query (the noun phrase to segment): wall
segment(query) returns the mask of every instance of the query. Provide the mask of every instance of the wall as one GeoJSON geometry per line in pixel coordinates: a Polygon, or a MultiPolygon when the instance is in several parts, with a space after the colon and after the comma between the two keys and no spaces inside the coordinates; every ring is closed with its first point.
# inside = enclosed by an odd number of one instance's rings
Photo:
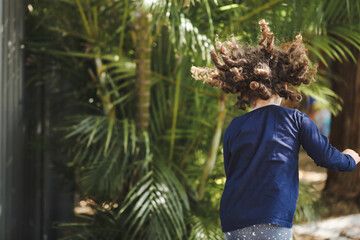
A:
{"type": "Polygon", "coordinates": [[[51,76],[44,76],[43,69],[51,64],[45,55],[36,56],[37,70],[25,65],[26,59],[33,57],[33,53],[24,49],[24,38],[30,34],[25,31],[25,27],[36,23],[28,21],[24,23],[24,14],[28,9],[23,0],[0,0],[0,240],[48,240],[57,239],[63,234],[53,226],[58,222],[67,222],[73,219],[73,207],[74,197],[71,189],[65,187],[63,179],[57,173],[54,163],[66,160],[67,155],[61,152],[60,141],[54,128],[58,126],[64,114],[60,107],[65,104],[59,101],[58,91],[67,88],[61,82],[60,71],[54,70],[51,76]],[[34,70],[37,74],[34,78],[34,70]]]}
{"type": "Polygon", "coordinates": [[[21,232],[18,227],[23,225],[24,211],[24,206],[23,202],[25,185],[22,178],[24,171],[24,165],[22,164],[23,135],[24,126],[23,121],[23,53],[21,42],[23,38],[23,4],[21,0],[0,0],[0,63],[0,239],[24,239],[21,232]]]}

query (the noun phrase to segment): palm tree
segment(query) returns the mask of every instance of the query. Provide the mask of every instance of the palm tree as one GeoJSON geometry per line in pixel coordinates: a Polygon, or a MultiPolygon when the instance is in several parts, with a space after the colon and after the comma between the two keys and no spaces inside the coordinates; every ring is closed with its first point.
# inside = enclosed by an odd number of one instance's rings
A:
{"type": "MultiPolygon", "coordinates": [[[[80,72],[86,72],[89,76],[80,79],[79,74],[69,71],[68,80],[88,82],[89,89],[79,91],[80,99],[88,98],[89,105],[84,108],[82,113],[72,117],[68,123],[66,139],[73,143],[69,150],[73,152],[73,161],[67,164],[76,170],[76,186],[82,198],[91,198],[94,202],[93,207],[96,213],[88,224],[89,228],[76,233],[78,237],[82,236],[100,238],[130,235],[125,238],[147,237],[151,239],[158,238],[168,239],[181,237],[187,234],[185,219],[189,209],[189,201],[183,185],[179,179],[189,182],[184,173],[178,166],[183,160],[177,157],[178,150],[175,138],[185,141],[198,132],[178,131],[177,124],[182,89],[186,86],[186,91],[194,91],[194,87],[181,85],[181,80],[188,74],[190,65],[183,65],[181,60],[185,58],[189,60],[187,43],[182,42],[184,37],[193,42],[191,47],[208,52],[203,42],[210,41],[203,35],[196,35],[197,31],[179,10],[182,5],[168,3],[165,7],[151,9],[155,17],[150,26],[156,23],[161,32],[150,33],[146,14],[139,13],[130,21],[133,12],[139,7],[135,2],[127,1],[123,2],[103,1],[93,2],[76,0],[52,4],[49,11],[40,12],[47,3],[33,2],[34,8],[39,10],[31,13],[40,17],[54,31],[59,33],[56,44],[43,44],[39,49],[35,42],[28,42],[28,48],[37,53],[44,51],[53,56],[61,66],[68,66],[70,60],[80,72]],[[152,53],[155,60],[157,53],[161,56],[152,68],[157,70],[149,82],[150,62],[149,58],[150,34],[159,42],[172,38],[171,44],[166,44],[152,53]],[[168,23],[162,12],[169,12],[173,18],[173,22],[168,23]],[[60,3],[64,13],[61,17],[55,17],[60,3]],[[124,17],[117,22],[113,18],[120,12],[124,17]],[[136,47],[133,46],[131,35],[137,39],[136,47]],[[114,40],[114,35],[119,36],[120,44],[114,40]],[[171,25],[176,27],[171,33],[168,28],[171,25]],[[146,113],[151,102],[150,116],[146,113]],[[186,25],[175,24],[177,20],[186,25]],[[150,82],[153,90],[150,97],[150,82]],[[106,202],[110,209],[103,208],[106,202]],[[180,48],[178,52],[174,52],[174,48],[180,48]],[[143,114],[135,116],[141,110],[143,114]],[[69,44],[68,39],[75,40],[69,44]],[[159,231],[164,234],[158,237],[159,231]],[[163,56],[169,56],[166,61],[163,56]],[[150,121],[150,128],[146,131],[150,121]]],[[[197,91],[198,104],[206,99],[199,100],[199,95],[207,95],[217,99],[215,92],[197,91]]],[[[185,123],[198,121],[198,126],[205,124],[197,119],[186,119],[185,123]]],[[[206,108],[214,107],[208,101],[206,108]]],[[[210,129],[213,124],[204,122],[210,129]]],[[[68,224],[69,229],[77,224],[68,224]]],[[[197,108],[202,111],[202,107],[197,104],[197,108]]],[[[209,115],[217,116],[215,112],[209,115]]]]}
{"type": "MultiPolygon", "coordinates": [[[[34,10],[31,17],[40,19],[39,24],[46,27],[53,38],[29,41],[26,47],[37,54],[47,53],[66,74],[66,80],[75,86],[76,96],[81,104],[81,112],[67,120],[63,129],[70,146],[68,150],[73,157],[73,161],[65,164],[74,170],[77,190],[81,197],[93,199],[94,215],[81,215],[83,222],[63,224],[62,227],[74,232],[68,239],[117,239],[121,236],[126,239],[178,239],[186,237],[196,239],[217,239],[222,237],[217,211],[224,182],[224,174],[221,159],[221,137],[223,129],[233,117],[242,113],[234,108],[235,99],[231,96],[226,97],[218,91],[207,87],[191,79],[190,70],[191,65],[210,65],[209,51],[216,33],[224,38],[234,32],[238,40],[256,42],[258,37],[257,20],[265,17],[274,27],[273,32],[282,41],[290,41],[299,31],[303,34],[314,60],[319,59],[325,68],[332,59],[339,61],[354,57],[344,41],[355,46],[360,32],[355,28],[345,32],[346,18],[334,25],[325,24],[337,9],[344,11],[348,8],[337,8],[340,1],[330,0],[308,1],[256,1],[244,0],[241,4],[230,1],[213,1],[163,0],[144,5],[134,0],[117,1],[109,0],[66,0],[57,2],[33,0],[34,10]]],[[[302,93],[313,96],[329,106],[335,113],[340,108],[323,74],[310,89],[298,88],[302,93]]]]}

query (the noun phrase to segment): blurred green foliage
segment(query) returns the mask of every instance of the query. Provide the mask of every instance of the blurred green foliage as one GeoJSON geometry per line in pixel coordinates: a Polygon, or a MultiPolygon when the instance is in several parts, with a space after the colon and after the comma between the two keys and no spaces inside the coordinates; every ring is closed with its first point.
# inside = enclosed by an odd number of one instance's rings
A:
{"type": "MultiPolygon", "coordinates": [[[[245,113],[236,109],[234,96],[228,96],[226,100],[221,92],[191,79],[190,66],[211,66],[209,53],[217,33],[223,40],[233,33],[239,41],[255,45],[259,36],[258,20],[264,18],[268,21],[278,43],[293,40],[296,34],[301,33],[308,48],[311,61],[321,63],[318,81],[307,88],[299,87],[299,91],[318,100],[336,113],[340,110],[339,100],[331,90],[327,67],[330,61],[356,61],[348,46],[360,47],[359,14],[360,10],[359,1],[325,0],[282,0],[160,0],[156,1],[114,0],[27,0],[28,8],[26,16],[28,25],[26,47],[29,55],[28,66],[31,79],[42,78],[51,80],[54,74],[61,76],[61,80],[72,87],[72,92],[64,92],[64,102],[77,113],[64,119],[61,129],[66,140],[62,146],[72,156],[72,161],[64,164],[73,177],[70,181],[82,199],[92,199],[93,215],[80,215],[78,222],[61,224],[68,234],[65,239],[223,239],[218,214],[219,202],[225,181],[223,166],[220,136],[232,118],[245,113]],[[151,31],[151,94],[148,102],[139,103],[150,107],[149,131],[142,131],[136,127],[136,104],[141,100],[136,97],[136,66],[137,59],[135,39],[139,12],[150,13],[149,23],[151,31]]],[[[313,220],[317,203],[308,187],[302,183],[296,220],[313,220]]]]}

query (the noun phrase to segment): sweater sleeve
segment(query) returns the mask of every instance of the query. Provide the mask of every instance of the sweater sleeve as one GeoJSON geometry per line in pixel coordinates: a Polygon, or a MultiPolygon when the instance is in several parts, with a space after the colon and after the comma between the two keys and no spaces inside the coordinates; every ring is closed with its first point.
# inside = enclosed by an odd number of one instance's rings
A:
{"type": "Polygon", "coordinates": [[[315,162],[319,166],[339,171],[351,171],[355,169],[356,164],[353,158],[349,154],[344,154],[329,144],[329,141],[327,137],[321,134],[312,119],[305,114],[302,114],[301,122],[300,135],[300,142],[303,147],[307,153],[315,162]]]}

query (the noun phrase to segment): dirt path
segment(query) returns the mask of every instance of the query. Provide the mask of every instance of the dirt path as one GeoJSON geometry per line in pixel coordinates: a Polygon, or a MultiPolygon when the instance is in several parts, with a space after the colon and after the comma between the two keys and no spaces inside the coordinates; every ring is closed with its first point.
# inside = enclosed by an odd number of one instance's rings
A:
{"type": "Polygon", "coordinates": [[[336,218],[328,219],[315,223],[299,224],[294,226],[293,229],[296,239],[294,240],[311,240],[309,239],[323,240],[327,239],[332,240],[346,240],[350,239],[355,240],[360,240],[360,214],[355,214],[336,218]]]}

